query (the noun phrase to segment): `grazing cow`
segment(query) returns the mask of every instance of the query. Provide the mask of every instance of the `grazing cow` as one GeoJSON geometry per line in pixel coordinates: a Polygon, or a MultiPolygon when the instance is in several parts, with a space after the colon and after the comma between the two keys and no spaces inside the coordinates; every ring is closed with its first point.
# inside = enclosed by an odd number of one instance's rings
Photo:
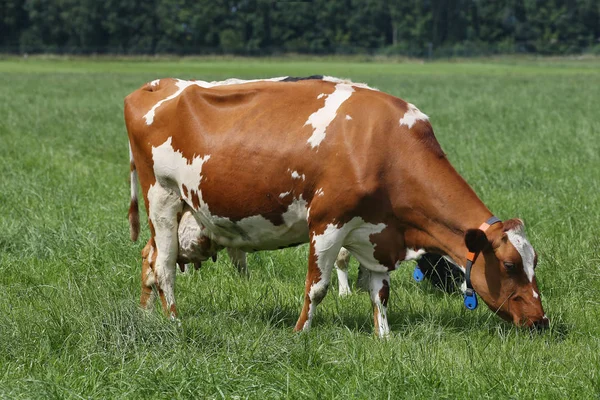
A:
{"type": "Polygon", "coordinates": [[[131,150],[148,212],[154,278],[165,309],[173,319],[176,315],[174,284],[178,250],[178,219],[185,203],[201,226],[206,248],[221,246],[247,251],[271,250],[309,242],[309,256],[303,308],[294,330],[309,330],[316,307],[326,294],[337,254],[343,245],[369,272],[369,288],[377,334],[384,337],[389,331],[386,313],[389,294],[389,273],[402,261],[425,251],[446,255],[466,269],[467,306],[474,307],[475,290],[493,312],[518,325],[547,325],[534,274],[535,252],[526,237],[522,221],[514,219],[503,222],[497,220],[447,160],[434,135],[428,117],[411,104],[367,86],[329,77],[312,77],[307,79],[279,78],[250,81],[232,80],[213,82],[160,79],[146,84],[125,98],[125,118],[131,150]]]}

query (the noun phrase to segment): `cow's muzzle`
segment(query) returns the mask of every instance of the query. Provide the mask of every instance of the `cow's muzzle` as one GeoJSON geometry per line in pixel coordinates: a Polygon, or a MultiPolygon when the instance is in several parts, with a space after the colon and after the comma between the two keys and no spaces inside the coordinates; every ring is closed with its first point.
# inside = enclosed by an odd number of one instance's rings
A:
{"type": "Polygon", "coordinates": [[[549,320],[545,315],[542,319],[535,321],[533,321],[530,327],[532,331],[542,331],[548,328],[549,326],[549,320]]]}

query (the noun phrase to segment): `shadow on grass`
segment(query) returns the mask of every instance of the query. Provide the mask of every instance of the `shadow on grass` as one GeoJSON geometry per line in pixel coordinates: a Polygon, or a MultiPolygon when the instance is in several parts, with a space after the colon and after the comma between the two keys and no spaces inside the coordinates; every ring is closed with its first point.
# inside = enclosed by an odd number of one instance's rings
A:
{"type": "MultiPolygon", "coordinates": [[[[428,303],[439,303],[439,306],[411,302],[393,304],[393,308],[388,310],[388,320],[393,334],[407,334],[415,330],[421,331],[433,328],[463,333],[486,332],[495,335],[509,335],[517,330],[521,332],[530,332],[527,328],[520,329],[496,316],[481,302],[482,311],[471,312],[454,306],[449,306],[449,302],[462,304],[462,296],[457,293],[449,294],[429,283],[424,283],[417,289],[428,297],[428,303]]],[[[212,304],[201,302],[189,308],[187,317],[194,318],[194,309],[200,319],[203,314],[222,315],[238,322],[251,325],[264,323],[269,328],[292,331],[301,312],[302,302],[291,299],[287,293],[266,287],[250,300],[240,295],[243,300],[238,299],[230,304],[218,300],[212,304]]],[[[370,335],[374,334],[373,313],[368,301],[340,300],[337,293],[331,291],[327,296],[336,300],[318,306],[312,326],[317,329],[321,327],[347,329],[355,333],[370,335]]],[[[564,340],[570,331],[569,325],[557,319],[551,323],[550,328],[540,332],[531,331],[532,337],[543,337],[554,342],[564,340]]],[[[356,290],[352,296],[365,296],[365,300],[369,298],[367,293],[356,290]]],[[[187,318],[185,312],[181,318],[187,318]]]]}
{"type": "MultiPolygon", "coordinates": [[[[444,327],[464,332],[472,331],[479,323],[481,317],[465,317],[459,315],[440,312],[439,314],[425,314],[414,311],[401,311],[388,313],[388,319],[392,332],[399,333],[409,331],[419,325],[434,323],[444,327]]],[[[313,328],[329,325],[339,326],[362,334],[374,334],[373,314],[370,307],[355,313],[350,310],[339,309],[332,315],[332,310],[324,310],[320,306],[317,310],[312,324],[313,328]]],[[[272,326],[284,329],[293,329],[300,314],[300,306],[282,306],[266,306],[255,316],[272,326]]],[[[497,322],[502,324],[502,320],[497,322]]]]}
{"type": "Polygon", "coordinates": [[[540,332],[532,332],[532,336],[536,333],[540,333],[547,334],[548,338],[553,339],[553,342],[561,342],[565,340],[569,335],[572,330],[573,326],[563,321],[560,318],[555,321],[551,320],[550,327],[544,331],[540,332]]]}
{"type": "MultiPolygon", "coordinates": [[[[562,321],[552,322],[549,328],[542,330],[517,327],[493,315],[489,312],[484,314],[456,313],[446,312],[442,309],[436,312],[421,312],[414,310],[401,310],[388,313],[388,320],[392,334],[402,334],[428,326],[436,325],[443,329],[466,334],[478,331],[487,330],[489,334],[506,336],[516,331],[530,335],[532,339],[538,337],[542,337],[553,342],[561,342],[565,340],[571,331],[571,327],[562,321]]],[[[312,326],[317,329],[321,326],[337,326],[341,329],[345,328],[356,333],[369,335],[374,334],[373,314],[370,308],[356,312],[343,309],[332,315],[324,310],[317,310],[312,326]]],[[[271,326],[280,329],[293,329],[299,316],[301,306],[267,306],[254,316],[266,322],[271,326]]]]}

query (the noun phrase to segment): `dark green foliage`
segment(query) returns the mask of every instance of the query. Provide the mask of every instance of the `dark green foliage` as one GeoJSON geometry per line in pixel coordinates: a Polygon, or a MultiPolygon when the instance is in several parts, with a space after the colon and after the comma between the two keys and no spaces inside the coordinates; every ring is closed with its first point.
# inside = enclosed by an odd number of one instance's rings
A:
{"type": "Polygon", "coordinates": [[[469,0],[344,0],[279,1],[269,0],[42,0],[0,0],[0,52],[102,53],[135,54],[193,54],[220,53],[254,55],[290,52],[322,54],[340,53],[345,54],[377,52],[422,57],[468,56],[501,53],[529,52],[547,54],[570,54],[593,51],[600,42],[600,3],[596,0],[511,0],[491,1],[469,0]]]}

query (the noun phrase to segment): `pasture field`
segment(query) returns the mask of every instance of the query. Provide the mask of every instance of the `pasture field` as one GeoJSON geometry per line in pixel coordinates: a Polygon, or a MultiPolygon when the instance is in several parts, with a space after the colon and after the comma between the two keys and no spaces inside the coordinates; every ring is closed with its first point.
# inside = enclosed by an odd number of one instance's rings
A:
{"type": "MultiPolygon", "coordinates": [[[[0,379],[0,398],[519,398],[599,398],[600,385],[600,61],[497,60],[425,63],[355,62],[351,60],[224,59],[112,60],[9,58],[0,61],[0,379]],[[339,299],[335,277],[307,335],[291,332],[301,309],[307,257],[307,246],[249,255],[250,280],[240,279],[223,251],[216,263],[206,262],[200,271],[177,275],[177,293],[181,324],[171,323],[158,312],[146,316],[137,306],[140,290],[140,252],[150,233],[144,221],[139,242],[130,242],[126,215],[129,202],[127,137],[122,116],[123,97],[147,81],[168,76],[209,80],[232,77],[303,76],[323,73],[364,82],[414,103],[429,116],[437,136],[448,157],[493,212],[501,218],[520,217],[525,221],[529,238],[541,257],[536,274],[551,327],[540,335],[503,323],[482,304],[474,313],[464,308],[460,294],[449,295],[410,279],[414,262],[393,273],[389,313],[392,335],[387,341],[374,338],[370,301],[364,292],[339,299]]],[[[350,278],[356,279],[355,263],[350,278]]]]}

